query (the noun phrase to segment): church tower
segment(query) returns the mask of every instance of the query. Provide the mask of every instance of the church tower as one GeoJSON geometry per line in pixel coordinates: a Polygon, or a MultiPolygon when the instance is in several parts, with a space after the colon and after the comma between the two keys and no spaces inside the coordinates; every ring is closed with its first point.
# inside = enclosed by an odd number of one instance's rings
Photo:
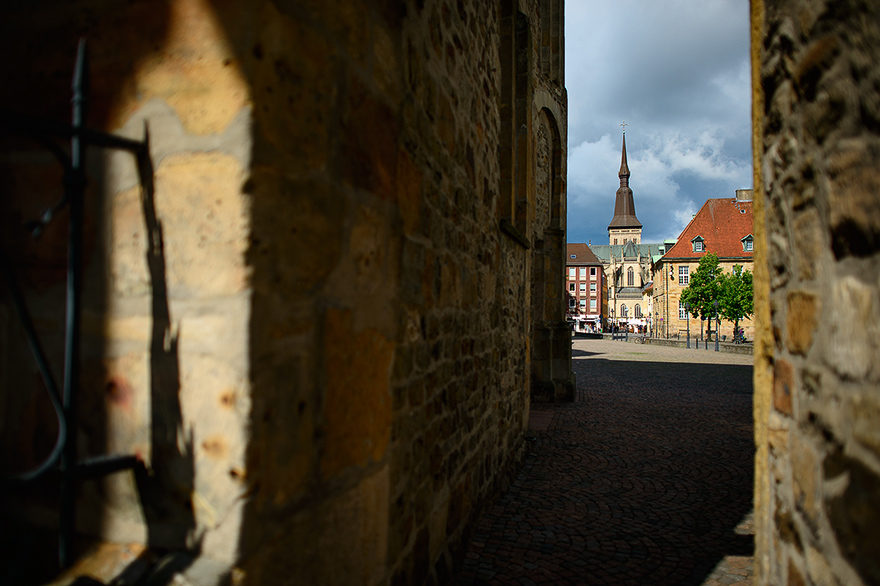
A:
{"type": "Polygon", "coordinates": [[[634,204],[633,193],[629,185],[630,172],[627,163],[625,136],[625,124],[624,126],[621,166],[619,172],[620,186],[616,193],[614,216],[608,227],[610,245],[621,245],[631,242],[637,245],[641,243],[641,237],[642,225],[636,217],[634,204]]]}

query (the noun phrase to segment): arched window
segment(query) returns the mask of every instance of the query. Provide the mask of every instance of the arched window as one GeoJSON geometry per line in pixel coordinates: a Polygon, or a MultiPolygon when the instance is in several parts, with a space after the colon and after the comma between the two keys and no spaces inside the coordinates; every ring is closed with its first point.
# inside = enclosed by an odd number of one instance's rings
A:
{"type": "Polygon", "coordinates": [[[632,267],[630,267],[627,271],[627,286],[631,287],[634,286],[634,271],[632,267]]]}
{"type": "Polygon", "coordinates": [[[620,317],[622,318],[626,318],[627,316],[627,306],[624,304],[622,304],[620,310],[620,317]]]}
{"type": "Polygon", "coordinates": [[[639,304],[636,304],[634,310],[634,317],[637,318],[641,318],[642,314],[641,309],[639,304]]]}

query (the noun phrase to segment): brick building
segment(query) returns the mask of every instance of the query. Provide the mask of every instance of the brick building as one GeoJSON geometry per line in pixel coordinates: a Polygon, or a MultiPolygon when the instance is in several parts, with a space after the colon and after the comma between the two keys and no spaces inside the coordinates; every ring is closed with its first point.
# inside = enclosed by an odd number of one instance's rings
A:
{"type": "Polygon", "coordinates": [[[583,330],[587,325],[597,329],[603,326],[605,322],[607,303],[607,289],[602,262],[596,256],[587,244],[567,244],[566,273],[566,289],[568,296],[568,315],[576,322],[578,330],[583,330]]]}
{"type": "MultiPolygon", "coordinates": [[[[90,91],[85,125],[144,144],[133,152],[89,148],[85,160],[84,239],[79,345],[79,420],[69,431],[79,457],[127,453],[143,463],[96,480],[75,481],[75,532],[107,540],[196,553],[237,584],[446,584],[476,518],[506,484],[525,454],[530,396],[554,400],[573,398],[569,329],[564,319],[566,112],[562,0],[277,2],[272,0],[64,1],[10,5],[0,21],[2,140],[0,147],[0,239],[55,369],[64,354],[66,207],[35,241],[21,226],[55,203],[62,188],[61,152],[15,134],[25,114],[62,124],[70,120],[70,83],[78,38],[88,39],[90,91]]],[[[3,471],[31,469],[50,453],[58,426],[4,286],[0,290],[0,455],[3,471]]],[[[3,497],[1,525],[27,537],[58,529],[49,477],[36,487],[3,497]]],[[[19,565],[1,571],[50,569],[54,548],[23,539],[19,565]]]]}
{"type": "MultiPolygon", "coordinates": [[[[708,199],[682,232],[677,241],[665,254],[654,262],[652,270],[655,285],[652,289],[655,319],[661,336],[685,336],[688,328],[693,336],[700,334],[701,320],[688,317],[685,307],[680,301],[681,292],[688,286],[690,276],[696,270],[700,260],[705,254],[711,252],[718,256],[721,269],[729,274],[737,264],[752,273],[754,269],[754,234],[752,206],[752,189],[737,190],[734,198],[708,199]]],[[[755,325],[750,317],[739,322],[747,339],[753,339],[755,325]]],[[[733,323],[721,319],[721,335],[727,339],[733,339],[733,323]]]]}

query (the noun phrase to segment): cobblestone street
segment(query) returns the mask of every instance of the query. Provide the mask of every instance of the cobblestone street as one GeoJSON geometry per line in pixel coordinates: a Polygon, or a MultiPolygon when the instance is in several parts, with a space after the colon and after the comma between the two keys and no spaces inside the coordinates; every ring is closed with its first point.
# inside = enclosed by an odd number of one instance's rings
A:
{"type": "Polygon", "coordinates": [[[580,339],[573,343],[573,360],[578,389],[574,404],[533,405],[530,420],[531,452],[511,488],[487,511],[473,535],[458,581],[461,585],[483,584],[690,585],[751,585],[753,543],[752,508],[753,473],[752,356],[609,341],[580,339]]]}

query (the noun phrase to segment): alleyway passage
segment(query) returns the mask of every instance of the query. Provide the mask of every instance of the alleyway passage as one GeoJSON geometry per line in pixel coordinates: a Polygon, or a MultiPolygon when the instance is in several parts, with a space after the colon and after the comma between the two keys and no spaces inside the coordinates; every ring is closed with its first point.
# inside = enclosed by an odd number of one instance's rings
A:
{"type": "Polygon", "coordinates": [[[578,390],[574,404],[533,405],[530,420],[531,452],[513,485],[486,513],[474,533],[457,583],[464,585],[491,584],[561,584],[654,586],[751,585],[753,534],[751,518],[753,473],[752,357],[621,342],[576,339],[572,352],[578,390]]]}

